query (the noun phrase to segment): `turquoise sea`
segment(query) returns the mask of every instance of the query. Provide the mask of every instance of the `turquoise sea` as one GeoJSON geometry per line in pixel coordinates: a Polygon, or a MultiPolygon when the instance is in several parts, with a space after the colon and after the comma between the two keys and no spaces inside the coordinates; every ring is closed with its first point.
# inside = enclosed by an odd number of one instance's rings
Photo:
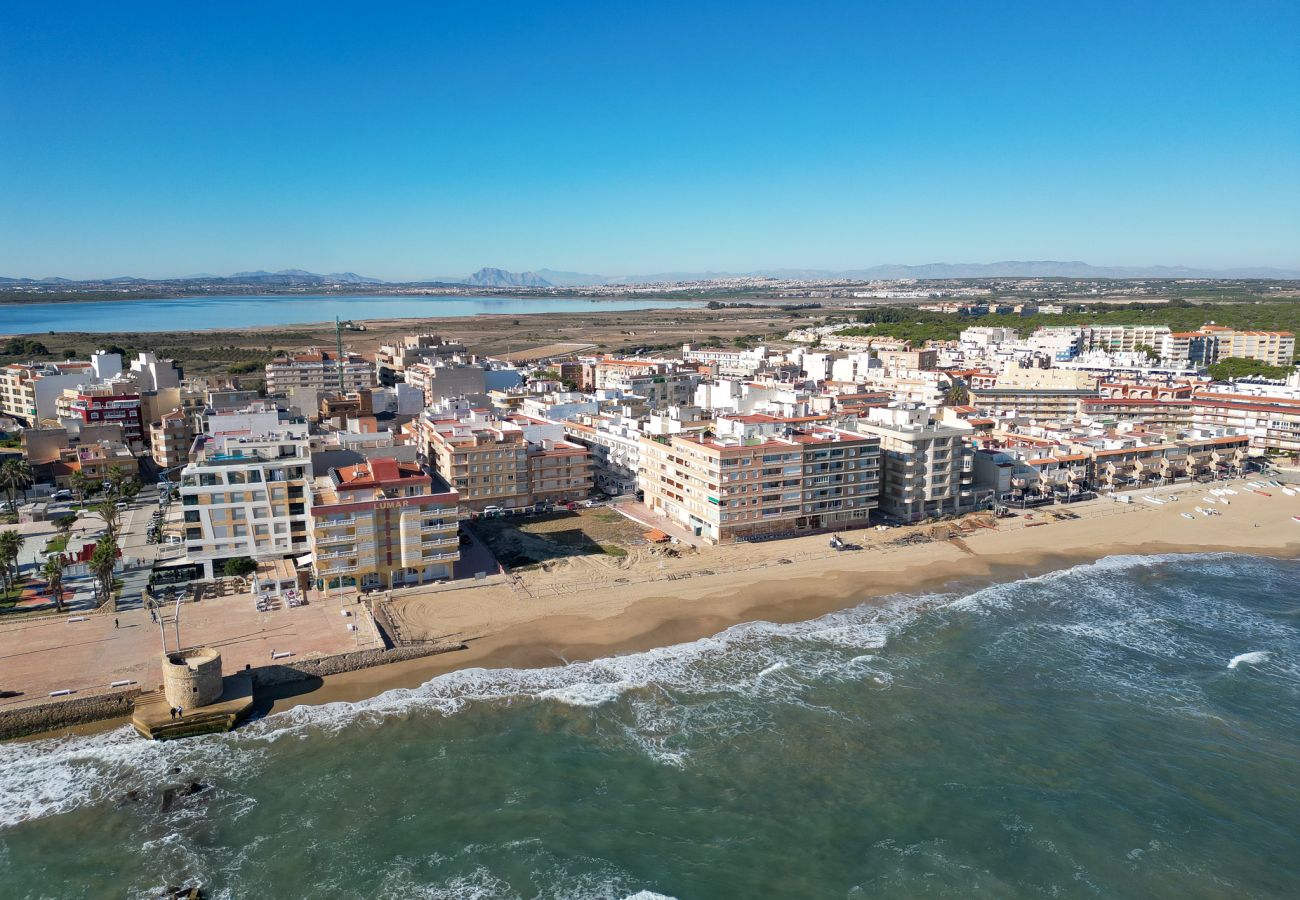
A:
{"type": "Polygon", "coordinates": [[[370,294],[357,296],[329,295],[294,295],[228,296],[167,299],[41,303],[35,302],[0,304],[0,333],[87,332],[136,332],[239,328],[333,321],[336,317],[361,321],[385,318],[440,318],[488,314],[507,315],[586,312],[695,307],[696,302],[669,300],[622,300],[542,297],[534,298],[384,295],[370,294]]]}
{"type": "Polygon", "coordinates": [[[165,886],[201,882],[208,897],[249,898],[1018,898],[1022,897],[1225,898],[1300,897],[1300,562],[1217,555],[1121,557],[995,586],[892,599],[792,625],[749,623],[692,644],[549,669],[463,671],[359,703],[299,708],[259,720],[229,735],[165,744],[144,743],[124,729],[94,736],[7,744],[0,762],[0,883],[4,897],[156,897],[165,886]],[[166,804],[164,791],[194,780],[205,788],[166,804]]]}

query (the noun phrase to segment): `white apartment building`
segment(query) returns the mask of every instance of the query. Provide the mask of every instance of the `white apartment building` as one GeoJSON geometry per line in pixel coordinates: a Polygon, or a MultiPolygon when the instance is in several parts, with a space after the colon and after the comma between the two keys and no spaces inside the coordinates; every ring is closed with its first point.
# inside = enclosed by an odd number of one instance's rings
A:
{"type": "Polygon", "coordinates": [[[682,350],[682,357],[685,362],[700,363],[716,367],[720,374],[753,375],[763,366],[768,354],[767,348],[762,346],[748,349],[710,348],[704,347],[696,348],[689,344],[684,344],[682,350]]]}
{"type": "Polygon", "coordinates": [[[226,560],[244,556],[256,559],[294,556],[309,549],[312,467],[307,429],[303,428],[257,437],[218,436],[205,441],[196,460],[182,471],[180,492],[183,509],[185,545],[189,562],[202,564],[205,577],[220,576],[226,560]]]}
{"type": "Polygon", "coordinates": [[[1134,352],[1145,346],[1154,349],[1161,347],[1164,336],[1172,332],[1168,326],[1158,325],[1097,325],[1083,328],[1083,350],[1102,350],[1112,352],[1134,352]]]}
{"type": "Polygon", "coordinates": [[[345,351],[341,364],[336,353],[316,348],[279,357],[267,363],[265,368],[267,393],[286,394],[301,390],[351,393],[376,384],[374,363],[357,354],[345,351]]]}
{"type": "Polygon", "coordinates": [[[640,468],[640,451],[642,432],[634,419],[619,414],[609,415],[583,415],[564,423],[564,431],[569,440],[586,447],[590,452],[593,465],[593,480],[595,487],[607,494],[617,496],[633,493],[636,489],[638,472],[640,468]]]}
{"type": "Polygon", "coordinates": [[[486,370],[482,366],[451,364],[439,361],[413,363],[404,368],[405,383],[422,393],[426,407],[454,397],[484,395],[487,390],[486,370]]]}
{"type": "Polygon", "coordinates": [[[882,480],[880,510],[906,523],[933,517],[961,514],[976,509],[983,499],[975,496],[973,451],[967,442],[974,430],[963,421],[936,423],[929,408],[908,405],[868,409],[866,418],[857,421],[857,431],[880,440],[882,480]]]}

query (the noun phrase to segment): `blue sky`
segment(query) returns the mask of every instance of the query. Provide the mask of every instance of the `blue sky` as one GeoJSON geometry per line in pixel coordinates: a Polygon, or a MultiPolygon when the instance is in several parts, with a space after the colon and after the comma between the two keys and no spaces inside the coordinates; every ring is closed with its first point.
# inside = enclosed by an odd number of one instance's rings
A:
{"type": "Polygon", "coordinates": [[[5,3],[0,10],[0,275],[155,276],[265,268],[345,269],[392,279],[465,274],[484,265],[610,273],[1072,258],[1109,265],[1300,266],[1300,3],[699,3],[687,3],[227,3],[5,3]]]}

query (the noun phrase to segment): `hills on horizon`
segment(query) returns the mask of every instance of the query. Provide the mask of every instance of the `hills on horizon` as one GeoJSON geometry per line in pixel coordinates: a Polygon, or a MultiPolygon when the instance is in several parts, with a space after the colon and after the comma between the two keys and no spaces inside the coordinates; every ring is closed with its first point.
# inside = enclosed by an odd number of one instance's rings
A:
{"type": "Polygon", "coordinates": [[[1219,270],[1182,266],[1120,267],[1096,266],[1080,261],[1039,260],[984,263],[934,263],[919,265],[886,264],[859,269],[837,270],[807,269],[764,269],[741,272],[673,272],[615,276],[544,269],[515,273],[501,268],[485,267],[468,276],[445,276],[413,281],[390,281],[349,272],[319,274],[300,269],[242,271],[225,277],[204,273],[173,278],[141,278],[130,276],[94,279],[0,277],[0,284],[46,285],[155,283],[184,281],[227,282],[281,286],[420,284],[462,285],[477,287],[569,288],[687,282],[758,277],[794,280],[885,280],[908,279],[929,280],[983,278],[1032,278],[1053,277],[1091,279],[1117,279],[1148,278],[1300,279],[1300,270],[1269,267],[1247,267],[1219,270]]]}

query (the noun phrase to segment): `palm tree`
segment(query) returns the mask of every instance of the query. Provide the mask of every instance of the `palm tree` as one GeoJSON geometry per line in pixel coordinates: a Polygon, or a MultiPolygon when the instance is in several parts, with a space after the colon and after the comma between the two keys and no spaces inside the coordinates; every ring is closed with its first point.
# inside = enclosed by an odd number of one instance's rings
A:
{"type": "Polygon", "coordinates": [[[114,539],[107,535],[97,543],[88,565],[98,582],[97,592],[100,598],[97,605],[102,605],[112,594],[114,570],[117,563],[117,547],[114,539]]]}
{"type": "Polygon", "coordinates": [[[101,502],[94,507],[94,511],[99,514],[104,521],[108,538],[115,542],[118,534],[120,511],[114,501],[110,499],[101,502]]]}
{"type": "Polygon", "coordinates": [[[20,532],[10,529],[0,533],[0,575],[3,581],[3,588],[6,593],[11,589],[16,580],[17,574],[17,559],[24,540],[20,532]]]}
{"type": "Polygon", "coordinates": [[[111,496],[120,496],[122,492],[122,488],[125,483],[130,477],[126,471],[118,466],[114,466],[109,469],[105,480],[109,481],[109,492],[111,496]]]}
{"type": "Polygon", "coordinates": [[[63,597],[64,591],[63,576],[66,565],[66,559],[62,553],[54,553],[47,558],[42,569],[42,573],[47,582],[47,591],[56,604],[56,609],[60,612],[64,611],[63,597]]]}
{"type": "Polygon", "coordinates": [[[0,464],[0,484],[7,494],[11,509],[16,508],[15,500],[20,490],[25,500],[26,489],[33,481],[31,466],[25,459],[11,458],[0,464]]]}
{"type": "Polygon", "coordinates": [[[69,479],[71,487],[77,494],[78,502],[84,502],[86,495],[91,483],[89,478],[84,471],[78,469],[73,472],[69,479]]]}

